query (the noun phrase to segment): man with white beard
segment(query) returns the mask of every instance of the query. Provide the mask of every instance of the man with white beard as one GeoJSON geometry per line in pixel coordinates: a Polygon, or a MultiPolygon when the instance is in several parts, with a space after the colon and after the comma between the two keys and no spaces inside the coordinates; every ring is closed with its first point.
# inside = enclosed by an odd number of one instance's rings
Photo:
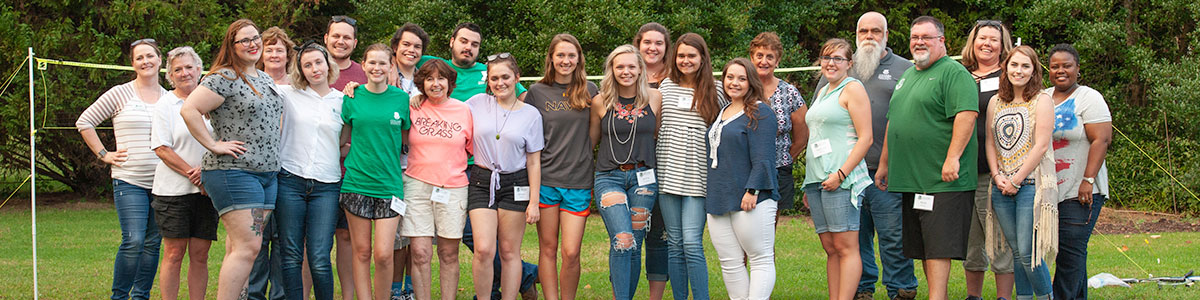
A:
{"type": "MultiPolygon", "coordinates": [[[[886,289],[889,299],[916,299],[918,282],[914,275],[913,262],[902,254],[901,194],[888,192],[873,186],[865,190],[860,210],[859,248],[862,261],[862,275],[855,296],[855,300],[874,299],[875,285],[882,270],[882,282],[886,289]],[[876,233],[878,234],[880,263],[878,267],[875,262],[874,243],[876,233]]],[[[866,161],[870,175],[874,176],[878,166],[888,119],[887,115],[891,98],[897,82],[905,71],[914,65],[910,62],[895,54],[887,46],[887,20],[882,14],[872,11],[864,14],[858,19],[856,31],[857,48],[853,56],[854,63],[850,71],[851,76],[861,81],[866,89],[871,106],[874,142],[867,152],[866,161]]],[[[817,86],[823,86],[827,83],[823,76],[817,86]]]]}
{"type": "Polygon", "coordinates": [[[914,20],[910,33],[910,49],[916,64],[901,76],[892,97],[888,113],[889,121],[875,181],[880,189],[902,193],[902,252],[906,257],[922,260],[930,300],[946,300],[951,260],[963,260],[966,255],[970,215],[973,211],[977,174],[977,150],[974,124],[978,113],[978,91],[970,72],[946,55],[944,27],[935,17],[923,16],[914,20]]]}

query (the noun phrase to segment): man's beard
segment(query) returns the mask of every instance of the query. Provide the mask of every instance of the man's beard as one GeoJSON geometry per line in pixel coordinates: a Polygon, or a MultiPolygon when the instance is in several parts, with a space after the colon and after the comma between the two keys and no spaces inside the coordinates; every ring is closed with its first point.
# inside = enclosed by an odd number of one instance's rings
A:
{"type": "Polygon", "coordinates": [[[863,81],[868,81],[875,72],[880,63],[884,48],[880,46],[878,42],[870,40],[865,40],[859,43],[857,50],[853,55],[853,59],[854,63],[850,71],[852,77],[859,79],[863,81]]]}

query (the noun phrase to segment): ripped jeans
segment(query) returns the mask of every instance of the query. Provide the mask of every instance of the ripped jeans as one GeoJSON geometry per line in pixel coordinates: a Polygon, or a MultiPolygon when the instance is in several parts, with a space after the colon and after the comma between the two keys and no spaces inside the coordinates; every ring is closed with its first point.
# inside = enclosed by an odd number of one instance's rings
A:
{"type": "Polygon", "coordinates": [[[596,172],[593,190],[596,203],[610,237],[609,263],[610,277],[614,297],[619,300],[632,298],[636,291],[641,272],[641,250],[642,242],[651,226],[662,226],[658,224],[651,224],[651,209],[656,201],[658,185],[654,183],[642,186],[638,184],[636,173],[649,168],[643,167],[632,170],[624,171],[618,169],[596,172]]]}

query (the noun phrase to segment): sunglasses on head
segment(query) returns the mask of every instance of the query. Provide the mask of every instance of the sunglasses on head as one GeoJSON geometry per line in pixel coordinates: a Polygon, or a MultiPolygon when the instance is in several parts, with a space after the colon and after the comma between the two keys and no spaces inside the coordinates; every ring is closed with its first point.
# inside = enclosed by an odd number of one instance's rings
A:
{"type": "Polygon", "coordinates": [[[491,62],[500,59],[506,59],[512,57],[511,53],[505,52],[504,53],[500,53],[488,56],[486,61],[491,62]]]}
{"type": "Polygon", "coordinates": [[[148,44],[154,46],[158,45],[157,44],[155,40],[155,39],[150,38],[146,38],[144,39],[140,39],[132,42],[130,45],[131,48],[143,44],[148,44]]]}
{"type": "Polygon", "coordinates": [[[993,27],[1000,28],[1004,25],[1001,21],[995,20],[978,20],[976,23],[976,27],[988,26],[993,27]]]}
{"type": "Polygon", "coordinates": [[[350,17],[342,15],[338,15],[340,16],[333,16],[331,19],[332,22],[343,22],[348,24],[352,26],[356,26],[357,21],[354,19],[350,17]]]}

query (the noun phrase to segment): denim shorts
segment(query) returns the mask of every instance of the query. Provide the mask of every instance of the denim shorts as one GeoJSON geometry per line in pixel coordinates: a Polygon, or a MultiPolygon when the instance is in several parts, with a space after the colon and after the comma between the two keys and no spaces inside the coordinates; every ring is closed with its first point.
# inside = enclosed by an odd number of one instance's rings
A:
{"type": "Polygon", "coordinates": [[[274,210],[277,194],[277,171],[265,172],[256,172],[232,169],[226,170],[203,170],[201,175],[204,187],[220,217],[233,210],[252,209],[259,209],[274,210]]]}
{"type": "Polygon", "coordinates": [[[590,214],[589,206],[591,202],[592,189],[573,189],[553,187],[542,185],[540,191],[540,208],[546,208],[558,206],[559,210],[567,212],[577,216],[586,217],[590,214]]]}
{"type": "Polygon", "coordinates": [[[810,183],[804,187],[815,228],[817,233],[859,231],[860,225],[860,211],[850,202],[850,190],[839,188],[832,191],[827,191],[822,188],[820,183],[810,183]]]}

